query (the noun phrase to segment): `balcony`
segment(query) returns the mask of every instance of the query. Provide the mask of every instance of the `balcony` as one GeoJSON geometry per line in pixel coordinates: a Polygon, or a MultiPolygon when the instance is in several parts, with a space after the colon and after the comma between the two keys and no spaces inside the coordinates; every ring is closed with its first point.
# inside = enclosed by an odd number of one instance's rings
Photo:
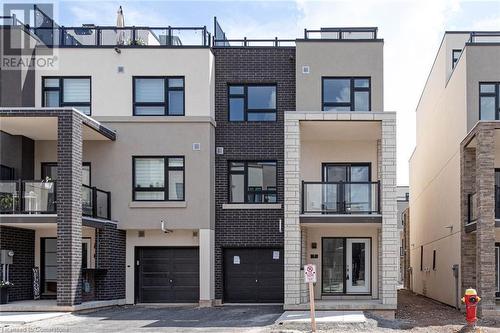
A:
{"type": "MultiPolygon", "coordinates": [[[[56,182],[52,181],[32,180],[20,180],[16,181],[0,181],[0,214],[57,214],[57,209],[56,205],[57,189],[56,182]]],[[[111,220],[111,193],[94,187],[82,185],[82,215],[88,217],[102,219],[111,220]]]]}
{"type": "Polygon", "coordinates": [[[302,215],[315,214],[348,215],[363,215],[380,214],[380,182],[302,182],[302,215]]]}

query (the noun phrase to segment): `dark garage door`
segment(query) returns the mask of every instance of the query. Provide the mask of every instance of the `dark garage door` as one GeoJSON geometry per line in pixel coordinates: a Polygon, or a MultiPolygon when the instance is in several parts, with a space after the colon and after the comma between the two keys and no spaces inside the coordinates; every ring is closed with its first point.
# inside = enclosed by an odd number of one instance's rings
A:
{"type": "Polygon", "coordinates": [[[247,303],[255,302],[260,303],[279,303],[283,302],[284,283],[283,249],[240,249],[224,249],[224,302],[247,303]]]}
{"type": "Polygon", "coordinates": [[[147,247],[136,248],[136,283],[136,302],[142,303],[199,302],[199,252],[198,248],[147,247]]]}

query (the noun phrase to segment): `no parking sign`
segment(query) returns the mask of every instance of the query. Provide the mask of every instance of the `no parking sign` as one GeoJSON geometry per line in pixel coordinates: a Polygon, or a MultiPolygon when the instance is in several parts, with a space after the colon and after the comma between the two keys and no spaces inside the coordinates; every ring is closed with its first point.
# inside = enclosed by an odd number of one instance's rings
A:
{"type": "Polygon", "coordinates": [[[316,266],[312,264],[308,264],[304,266],[304,279],[305,283],[316,283],[317,279],[316,274],[316,266]]]}

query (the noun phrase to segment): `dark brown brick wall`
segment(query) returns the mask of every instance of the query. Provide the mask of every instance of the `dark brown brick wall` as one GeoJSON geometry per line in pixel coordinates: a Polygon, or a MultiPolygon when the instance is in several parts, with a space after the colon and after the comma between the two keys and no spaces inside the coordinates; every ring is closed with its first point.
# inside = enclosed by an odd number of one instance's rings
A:
{"type": "Polygon", "coordinates": [[[284,111],[295,111],[295,48],[217,48],[214,49],[216,65],[215,70],[215,110],[217,126],[216,133],[216,147],[224,147],[224,155],[216,155],[216,174],[215,197],[216,204],[215,247],[215,298],[220,300],[223,296],[223,247],[283,247],[283,234],[279,230],[279,218],[284,222],[283,209],[267,210],[223,210],[222,205],[229,202],[228,187],[228,160],[277,160],[277,201],[283,205],[284,195],[284,111]],[[277,122],[228,122],[227,86],[232,83],[277,83],[277,122]]]}
{"type": "Polygon", "coordinates": [[[116,229],[117,226],[109,225],[97,231],[99,248],[97,249],[98,255],[98,268],[106,270],[103,274],[98,276],[96,280],[96,299],[99,300],[125,299],[125,274],[126,238],[126,234],[125,230],[116,229]]]}
{"type": "Polygon", "coordinates": [[[0,226],[0,249],[5,250],[10,250],[14,251],[13,263],[10,268],[10,280],[14,285],[9,292],[9,298],[11,301],[26,300],[33,299],[32,277],[33,275],[32,270],[35,264],[34,256],[35,256],[35,230],[17,228],[4,226],[0,226]]]}

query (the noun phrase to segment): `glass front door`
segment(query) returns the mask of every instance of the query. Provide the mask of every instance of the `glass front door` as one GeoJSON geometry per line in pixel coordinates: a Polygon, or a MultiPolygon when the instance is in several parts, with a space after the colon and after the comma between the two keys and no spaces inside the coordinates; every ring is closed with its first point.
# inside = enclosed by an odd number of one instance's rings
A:
{"type": "Polygon", "coordinates": [[[322,294],[365,294],[370,293],[371,287],[370,281],[371,269],[370,255],[371,251],[371,240],[368,238],[323,238],[322,241],[322,294]]]}
{"type": "Polygon", "coordinates": [[[369,293],[370,289],[370,239],[347,239],[346,271],[346,279],[347,293],[369,293]]]}

